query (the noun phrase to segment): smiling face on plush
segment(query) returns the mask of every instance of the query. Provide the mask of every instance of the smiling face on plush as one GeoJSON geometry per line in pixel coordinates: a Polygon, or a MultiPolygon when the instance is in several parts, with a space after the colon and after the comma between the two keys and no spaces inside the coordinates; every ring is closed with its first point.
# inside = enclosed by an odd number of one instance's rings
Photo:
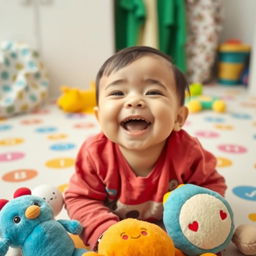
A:
{"type": "Polygon", "coordinates": [[[175,252],[174,245],[170,237],[158,226],[154,224],[139,220],[135,219],[125,219],[115,224],[108,229],[104,234],[99,245],[99,254],[106,255],[106,256],[113,255],[117,255],[116,252],[120,256],[141,256],[145,255],[150,256],[156,255],[167,256],[174,256],[175,252]]]}

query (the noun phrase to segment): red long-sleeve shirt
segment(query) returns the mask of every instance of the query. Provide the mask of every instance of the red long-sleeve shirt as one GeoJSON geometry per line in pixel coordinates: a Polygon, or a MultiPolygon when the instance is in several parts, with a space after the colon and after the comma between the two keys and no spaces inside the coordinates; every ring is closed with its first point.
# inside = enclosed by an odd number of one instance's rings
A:
{"type": "Polygon", "coordinates": [[[159,158],[151,172],[145,177],[136,176],[122,155],[117,144],[113,143],[105,136],[101,133],[87,140],[82,146],[79,152],[76,163],[76,170],[70,181],[69,187],[65,193],[65,202],[68,213],[72,219],[76,219],[80,221],[84,228],[82,235],[83,242],[93,248],[101,234],[111,225],[124,218],[131,217],[151,221],[157,221],[162,219],[162,200],[165,193],[173,189],[179,184],[186,183],[190,183],[206,187],[218,192],[223,195],[226,189],[225,180],[216,170],[216,160],[214,156],[203,148],[196,138],[192,137],[183,130],[177,132],[173,132],[168,138],[165,146],[159,158]]]}

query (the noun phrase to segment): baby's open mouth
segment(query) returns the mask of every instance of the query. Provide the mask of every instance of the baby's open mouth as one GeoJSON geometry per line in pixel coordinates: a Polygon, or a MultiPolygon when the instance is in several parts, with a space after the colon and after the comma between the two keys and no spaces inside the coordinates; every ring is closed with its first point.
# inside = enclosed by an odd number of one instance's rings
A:
{"type": "Polygon", "coordinates": [[[151,122],[146,120],[147,119],[141,118],[127,118],[121,122],[121,126],[128,131],[141,131],[147,129],[151,124],[151,122]]]}

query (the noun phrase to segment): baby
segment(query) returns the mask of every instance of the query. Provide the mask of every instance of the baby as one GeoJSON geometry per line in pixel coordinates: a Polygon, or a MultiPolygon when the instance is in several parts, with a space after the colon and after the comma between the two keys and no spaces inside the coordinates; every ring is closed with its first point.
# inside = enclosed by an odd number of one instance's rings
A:
{"type": "Polygon", "coordinates": [[[188,84],[184,76],[172,63],[168,56],[153,48],[142,46],[126,48],[116,53],[105,62],[97,74],[96,83],[97,106],[95,112],[102,132],[86,140],[78,153],[76,164],[76,170],[70,181],[69,186],[65,194],[65,201],[68,212],[71,218],[79,220],[84,228],[82,239],[92,249],[96,248],[97,242],[107,228],[122,219],[130,217],[157,223],[161,222],[163,209],[162,205],[163,195],[183,183],[190,183],[209,188],[224,195],[226,189],[225,180],[216,170],[216,160],[214,156],[203,148],[197,139],[191,136],[182,129],[188,115],[188,111],[184,104],[185,92],[188,88],[188,84]]]}

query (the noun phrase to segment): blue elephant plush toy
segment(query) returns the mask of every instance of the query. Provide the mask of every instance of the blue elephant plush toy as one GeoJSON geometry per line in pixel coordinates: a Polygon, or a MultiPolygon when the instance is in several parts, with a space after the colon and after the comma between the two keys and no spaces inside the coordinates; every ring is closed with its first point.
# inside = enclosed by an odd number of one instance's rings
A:
{"type": "Polygon", "coordinates": [[[72,240],[67,232],[74,234],[81,234],[82,228],[79,222],[74,220],[54,220],[53,211],[50,205],[40,197],[31,195],[31,191],[26,188],[20,188],[14,194],[14,199],[9,201],[4,199],[0,199],[0,256],[5,256],[10,246],[11,247],[17,247],[21,248],[23,256],[79,256],[84,254],[88,250],[82,249],[76,249],[72,240]]]}
{"type": "Polygon", "coordinates": [[[181,185],[173,191],[165,195],[164,202],[163,222],[167,232],[172,238],[176,247],[189,256],[193,256],[211,253],[212,256],[226,248],[231,241],[234,231],[233,212],[227,200],[219,194],[209,189],[190,184],[185,185],[181,185]]]}

